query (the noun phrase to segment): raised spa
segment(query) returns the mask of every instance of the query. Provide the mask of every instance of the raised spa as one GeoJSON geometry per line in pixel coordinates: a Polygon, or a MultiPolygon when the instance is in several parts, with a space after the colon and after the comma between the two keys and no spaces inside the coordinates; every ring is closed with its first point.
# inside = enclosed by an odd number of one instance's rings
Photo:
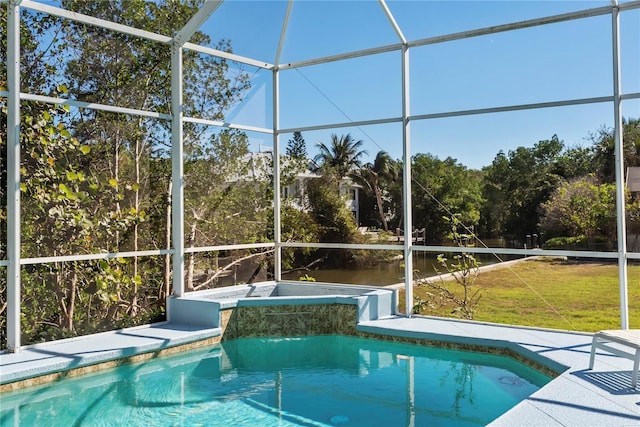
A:
{"type": "MultiPolygon", "coordinates": [[[[225,318],[223,311],[234,310],[247,314],[261,312],[272,322],[290,321],[292,327],[299,322],[293,321],[296,317],[295,313],[304,314],[310,330],[289,331],[298,334],[310,335],[320,333],[332,333],[328,331],[317,331],[311,324],[314,316],[320,321],[331,315],[328,311],[333,311],[335,316],[341,316],[355,309],[354,315],[347,320],[355,327],[355,323],[388,318],[397,314],[397,291],[378,287],[336,285],[317,283],[298,283],[276,282],[247,285],[192,292],[182,297],[173,297],[168,300],[169,322],[178,324],[212,328],[225,327],[230,314],[225,318]],[[277,317],[278,313],[285,317],[277,317]]],[[[248,335],[256,336],[256,332],[248,335]]]]}

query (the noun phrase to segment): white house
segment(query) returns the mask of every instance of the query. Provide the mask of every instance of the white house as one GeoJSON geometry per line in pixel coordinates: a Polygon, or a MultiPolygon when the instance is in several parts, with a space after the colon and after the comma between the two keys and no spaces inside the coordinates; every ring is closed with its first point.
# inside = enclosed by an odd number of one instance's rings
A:
{"type": "MultiPolygon", "coordinates": [[[[304,165],[295,165],[295,160],[287,158],[281,166],[281,174],[282,180],[287,182],[287,185],[282,186],[281,197],[289,202],[298,209],[305,210],[307,205],[305,201],[305,190],[307,182],[312,179],[320,178],[321,176],[313,171],[312,165],[315,165],[311,160],[307,159],[304,165]]],[[[269,180],[273,174],[273,151],[252,152],[246,155],[240,161],[247,166],[243,175],[231,178],[230,182],[245,180],[269,180]]],[[[361,187],[346,176],[339,184],[340,195],[345,199],[345,203],[359,224],[359,192],[361,187]]]]}

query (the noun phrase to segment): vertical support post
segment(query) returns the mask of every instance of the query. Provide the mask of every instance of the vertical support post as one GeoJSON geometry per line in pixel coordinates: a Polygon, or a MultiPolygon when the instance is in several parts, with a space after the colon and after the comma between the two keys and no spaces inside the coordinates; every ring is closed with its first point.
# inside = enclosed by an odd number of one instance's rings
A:
{"type": "Polygon", "coordinates": [[[273,183],[274,187],[274,240],[275,244],[274,259],[274,278],[277,283],[281,280],[281,253],[282,249],[281,244],[281,214],[280,210],[281,204],[281,196],[280,192],[281,184],[280,168],[279,123],[279,71],[276,65],[273,71],[273,164],[273,175],[274,179],[273,183]]]}
{"type": "Polygon", "coordinates": [[[183,73],[182,46],[175,42],[172,47],[171,66],[172,73],[171,82],[172,132],[172,147],[171,151],[172,159],[172,214],[173,266],[173,294],[178,297],[184,295],[184,265],[185,261],[184,252],[184,186],[183,113],[182,109],[183,103],[183,73]]]}
{"type": "Polygon", "coordinates": [[[407,44],[404,44],[402,50],[402,99],[403,153],[403,204],[404,226],[404,257],[405,267],[404,271],[405,281],[405,301],[406,313],[408,317],[412,317],[413,301],[413,270],[412,231],[411,164],[410,125],[409,121],[410,107],[409,96],[410,92],[409,87],[409,49],[407,44]]]}
{"type": "Polygon", "coordinates": [[[7,86],[8,91],[7,108],[7,255],[8,262],[7,275],[7,346],[9,351],[20,352],[21,342],[20,307],[21,299],[21,242],[20,165],[21,160],[20,145],[20,55],[20,9],[16,2],[10,1],[7,7],[7,86]]]}
{"type": "Polygon", "coordinates": [[[628,329],[628,283],[627,266],[626,223],[624,165],[624,151],[622,109],[621,98],[620,59],[620,51],[619,8],[616,2],[612,8],[613,76],[615,135],[615,161],[617,224],[617,236],[618,258],[619,281],[621,324],[621,329],[628,329]]]}

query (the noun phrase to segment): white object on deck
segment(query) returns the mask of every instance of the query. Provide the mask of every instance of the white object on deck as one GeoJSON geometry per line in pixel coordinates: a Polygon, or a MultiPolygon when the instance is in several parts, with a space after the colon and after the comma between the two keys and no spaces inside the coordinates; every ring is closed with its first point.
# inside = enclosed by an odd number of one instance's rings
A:
{"type": "Polygon", "coordinates": [[[593,337],[589,366],[589,369],[593,369],[596,351],[597,348],[602,349],[621,357],[633,360],[634,364],[632,374],[632,387],[636,388],[638,380],[638,372],[640,365],[640,329],[632,330],[605,330],[597,332],[593,337]],[[622,346],[628,347],[634,351],[627,351],[611,345],[613,343],[618,344],[622,346]]]}

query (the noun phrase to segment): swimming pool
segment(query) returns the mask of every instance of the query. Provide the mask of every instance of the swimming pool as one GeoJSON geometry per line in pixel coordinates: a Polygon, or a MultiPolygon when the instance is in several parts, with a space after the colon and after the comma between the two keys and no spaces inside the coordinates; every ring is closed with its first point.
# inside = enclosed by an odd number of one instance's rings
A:
{"type": "Polygon", "coordinates": [[[487,424],[550,381],[548,377],[521,363],[503,356],[336,335],[293,338],[243,338],[142,363],[126,365],[96,374],[73,378],[46,385],[3,394],[0,405],[0,426],[118,426],[162,426],[173,425],[196,426],[331,426],[416,425],[476,426],[487,424]]]}

